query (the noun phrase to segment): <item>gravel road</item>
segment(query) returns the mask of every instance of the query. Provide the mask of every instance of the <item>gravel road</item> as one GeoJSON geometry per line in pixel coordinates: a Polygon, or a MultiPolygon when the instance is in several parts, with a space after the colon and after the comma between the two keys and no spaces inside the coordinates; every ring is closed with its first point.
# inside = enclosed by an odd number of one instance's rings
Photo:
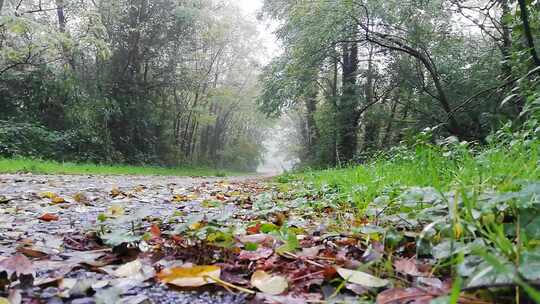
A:
{"type": "MultiPolygon", "coordinates": [[[[166,218],[177,212],[207,214],[232,214],[235,210],[234,204],[225,204],[219,208],[203,208],[201,204],[205,197],[232,184],[244,182],[255,177],[215,178],[200,178],[145,176],[106,176],[13,174],[0,176],[0,259],[5,259],[19,252],[29,255],[36,255],[33,260],[37,269],[36,280],[41,283],[51,279],[50,263],[59,261],[76,251],[65,244],[73,235],[74,243],[81,232],[94,228],[99,215],[108,212],[112,206],[122,206],[122,211],[129,214],[143,210],[156,218],[166,218]],[[189,195],[197,192],[197,198],[181,204],[174,204],[174,195],[189,195]],[[57,221],[46,221],[38,219],[45,214],[53,214],[59,217],[57,221]],[[65,201],[53,204],[46,193],[51,193],[65,201]],[[111,196],[116,191],[126,195],[111,196]],[[21,252],[20,247],[29,249],[21,252]]],[[[226,304],[247,302],[246,296],[222,291],[180,291],[148,280],[142,284],[122,285],[121,298],[116,300],[107,299],[107,294],[103,293],[104,303],[221,303],[226,304]]],[[[38,287],[31,287],[23,290],[22,303],[96,303],[96,296],[83,293],[78,296],[62,296],[62,290],[59,286],[44,287],[51,284],[44,284],[38,287]],[[41,302],[31,301],[39,298],[41,302]]],[[[74,278],[80,282],[89,281],[94,283],[114,281],[110,275],[79,268],[64,274],[64,278],[74,278]]]]}

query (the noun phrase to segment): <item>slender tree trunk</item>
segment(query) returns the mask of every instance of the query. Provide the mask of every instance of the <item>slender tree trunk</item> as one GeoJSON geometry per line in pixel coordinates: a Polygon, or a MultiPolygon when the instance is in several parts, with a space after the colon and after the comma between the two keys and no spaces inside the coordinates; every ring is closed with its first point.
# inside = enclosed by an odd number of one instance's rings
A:
{"type": "Polygon", "coordinates": [[[535,48],[534,38],[532,34],[529,21],[528,10],[525,0],[518,0],[520,8],[520,15],[523,25],[524,33],[528,48],[531,56],[536,67],[540,67],[540,58],[539,58],[535,48]]]}
{"type": "Polygon", "coordinates": [[[66,31],[66,23],[64,11],[64,0],[56,0],[57,12],[58,23],[60,32],[65,33],[66,31]]]}
{"type": "Polygon", "coordinates": [[[500,3],[502,11],[500,22],[502,26],[502,39],[501,52],[503,56],[504,60],[502,67],[505,77],[511,76],[511,67],[509,59],[510,59],[511,53],[512,44],[511,29],[505,22],[505,18],[511,14],[509,5],[508,0],[500,0],[500,3]]]}
{"type": "Polygon", "coordinates": [[[390,118],[388,122],[384,134],[385,132],[384,137],[381,143],[381,145],[385,147],[389,147],[392,143],[392,132],[393,122],[395,118],[396,114],[396,112],[399,96],[399,91],[397,91],[394,95],[394,99],[391,108],[390,118]]]}
{"type": "Polygon", "coordinates": [[[338,149],[340,161],[344,162],[348,162],[353,159],[357,146],[357,128],[359,118],[357,88],[356,79],[358,68],[358,45],[355,43],[346,43],[343,47],[342,87],[342,95],[338,106],[339,110],[338,117],[340,125],[338,129],[339,135],[338,149]]]}
{"type": "Polygon", "coordinates": [[[316,90],[305,97],[306,115],[307,134],[308,156],[308,162],[315,162],[317,158],[318,145],[319,133],[315,118],[316,108],[316,99],[317,91],[316,90]]]}

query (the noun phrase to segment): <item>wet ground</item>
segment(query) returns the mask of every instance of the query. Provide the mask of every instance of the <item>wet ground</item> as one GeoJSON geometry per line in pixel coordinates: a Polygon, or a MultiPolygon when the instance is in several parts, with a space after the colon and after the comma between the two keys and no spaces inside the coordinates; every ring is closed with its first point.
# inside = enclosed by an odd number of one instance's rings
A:
{"type": "Polygon", "coordinates": [[[100,299],[94,295],[90,296],[84,291],[74,297],[73,285],[69,296],[62,295],[62,286],[50,283],[61,276],[66,284],[91,284],[99,293],[101,285],[118,288],[122,292],[109,296],[104,292],[102,303],[246,303],[245,296],[224,292],[209,292],[172,290],[151,280],[132,282],[126,279],[120,280],[106,273],[95,272],[82,268],[61,269],[67,265],[66,261],[85,260],[90,264],[104,252],[80,251],[81,237],[86,231],[95,230],[101,214],[137,215],[143,213],[145,217],[151,216],[166,221],[179,213],[227,221],[234,214],[238,217],[235,202],[228,197],[223,198],[224,203],[217,208],[206,205],[209,198],[214,199],[231,190],[231,185],[249,180],[255,177],[215,178],[196,178],[149,176],[49,176],[27,174],[23,175],[0,175],[0,261],[18,253],[31,257],[36,271],[34,286],[23,290],[22,304],[33,298],[42,301],[33,303],[96,303],[100,299]],[[119,293],[121,298],[115,298],[119,293]]]}

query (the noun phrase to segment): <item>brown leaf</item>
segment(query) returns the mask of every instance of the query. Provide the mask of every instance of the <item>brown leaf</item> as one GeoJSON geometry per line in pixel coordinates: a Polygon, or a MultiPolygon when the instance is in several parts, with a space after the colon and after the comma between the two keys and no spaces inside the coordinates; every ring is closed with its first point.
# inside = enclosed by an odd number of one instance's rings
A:
{"type": "Polygon", "coordinates": [[[75,201],[79,203],[88,203],[89,201],[88,197],[83,193],[82,192],[78,192],[72,196],[75,201]]]}
{"type": "Polygon", "coordinates": [[[242,250],[239,255],[238,258],[241,260],[249,260],[254,261],[270,257],[273,253],[273,249],[267,248],[263,247],[259,248],[255,251],[248,251],[242,250]]]}
{"type": "Polygon", "coordinates": [[[397,304],[408,303],[408,302],[424,296],[426,295],[426,292],[420,289],[416,288],[409,288],[405,289],[397,288],[389,289],[382,292],[377,295],[376,304],[397,304]]]}
{"type": "Polygon", "coordinates": [[[430,275],[429,271],[422,271],[419,269],[419,265],[417,261],[414,259],[396,259],[394,262],[394,266],[396,271],[401,273],[406,274],[413,276],[425,277],[429,277],[430,275]]]}
{"type": "Polygon", "coordinates": [[[18,246],[16,250],[21,253],[28,257],[37,258],[42,258],[48,255],[47,253],[43,251],[38,248],[31,246],[18,246]]]}
{"type": "Polygon", "coordinates": [[[9,278],[14,274],[18,276],[25,275],[32,275],[34,272],[32,262],[28,258],[21,254],[19,254],[0,261],[0,272],[6,272],[9,278]]]}
{"type": "Polygon", "coordinates": [[[41,220],[48,222],[52,221],[56,221],[60,219],[59,218],[57,215],[49,213],[46,213],[39,217],[40,221],[41,220]]]}

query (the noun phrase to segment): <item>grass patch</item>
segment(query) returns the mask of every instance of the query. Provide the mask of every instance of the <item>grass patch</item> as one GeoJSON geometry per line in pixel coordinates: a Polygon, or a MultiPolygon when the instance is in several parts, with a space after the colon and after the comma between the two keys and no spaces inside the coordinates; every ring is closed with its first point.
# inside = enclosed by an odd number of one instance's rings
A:
{"type": "Polygon", "coordinates": [[[145,175],[168,176],[213,176],[220,177],[240,175],[245,175],[245,172],[237,172],[220,170],[202,167],[177,167],[173,168],[146,166],[106,165],[83,163],[61,162],[22,158],[8,159],[4,158],[0,158],[0,173],[24,173],[47,174],[81,174],[104,175],[145,175]]]}
{"type": "Polygon", "coordinates": [[[415,151],[403,152],[391,158],[379,158],[367,164],[341,169],[333,169],[302,172],[280,178],[284,180],[298,179],[318,187],[329,186],[338,188],[340,192],[351,194],[357,203],[368,203],[384,192],[392,188],[417,186],[422,187],[433,187],[440,191],[447,191],[455,188],[472,187],[479,190],[491,188],[501,191],[507,191],[516,180],[540,180],[540,142],[534,142],[528,146],[518,145],[511,147],[499,147],[488,149],[475,153],[466,148],[450,151],[434,146],[427,146],[417,147],[415,151]]]}

